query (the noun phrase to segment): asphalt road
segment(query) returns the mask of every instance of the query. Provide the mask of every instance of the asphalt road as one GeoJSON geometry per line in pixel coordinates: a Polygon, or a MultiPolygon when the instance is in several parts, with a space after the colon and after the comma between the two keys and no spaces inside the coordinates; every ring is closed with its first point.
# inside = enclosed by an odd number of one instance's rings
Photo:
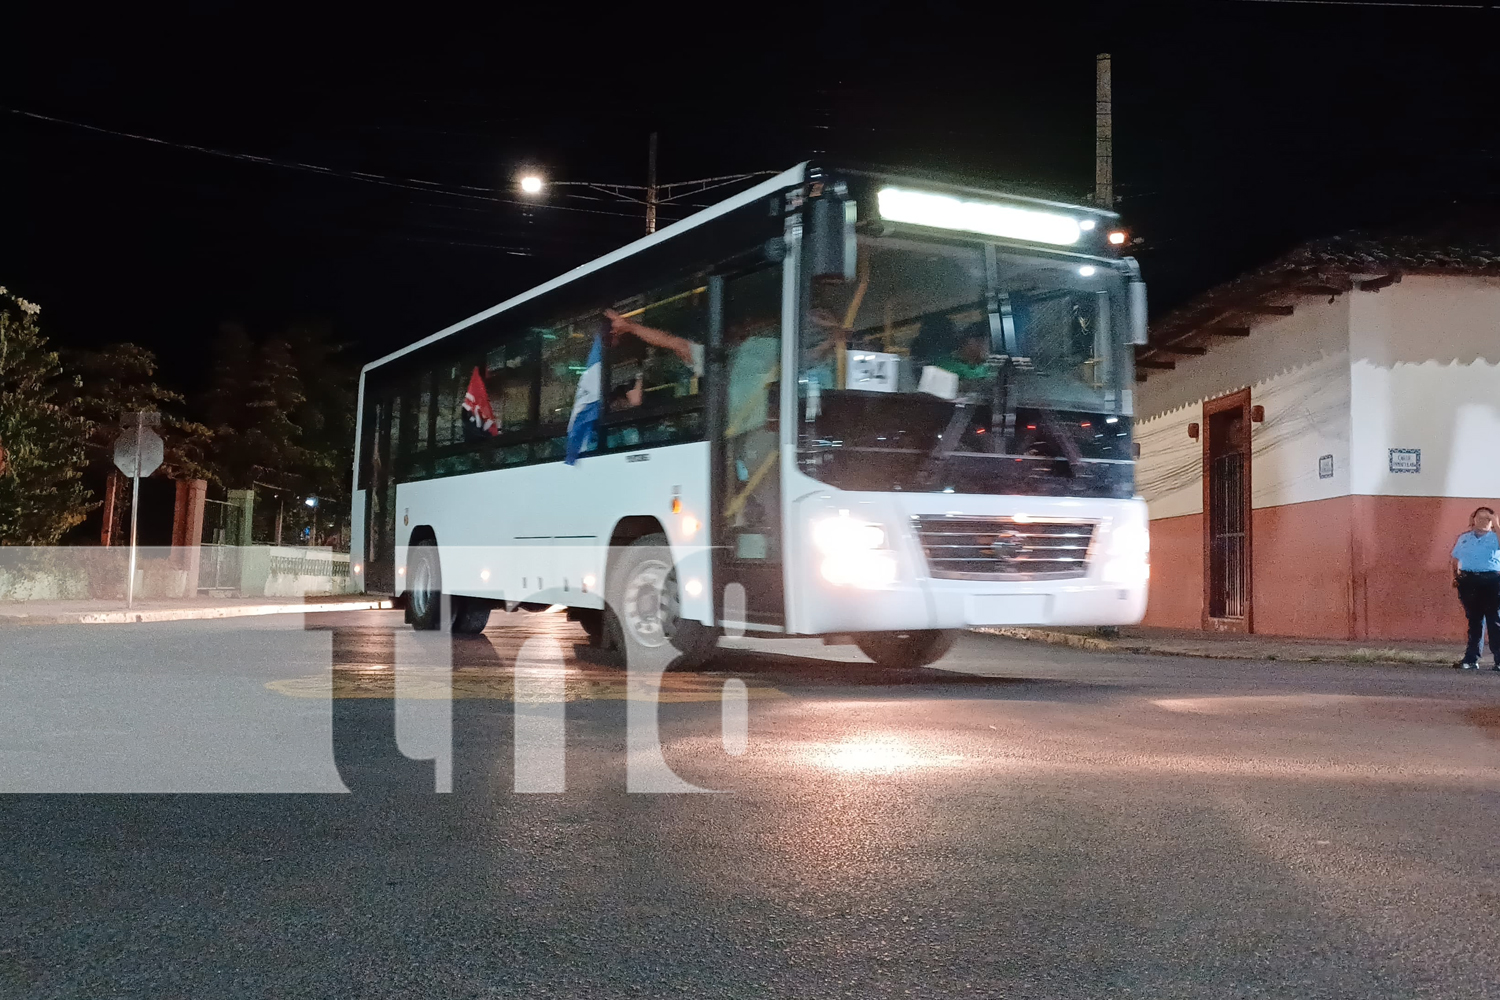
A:
{"type": "MultiPolygon", "coordinates": [[[[395,614],[362,613],[297,620],[5,629],[0,652],[0,997],[1480,997],[1500,994],[1500,674],[1370,665],[1260,663],[1104,655],[971,635],[933,671],[881,674],[850,647],[740,642],[714,668],[745,682],[749,745],[738,756],[724,750],[720,676],[667,677],[659,719],[665,759],[683,780],[720,794],[626,794],[626,714],[632,692],[617,669],[572,647],[582,636],[559,615],[499,616],[480,638],[414,648],[395,614]],[[553,795],[513,792],[514,664],[529,638],[526,676],[564,678],[567,790],[553,795]],[[392,729],[422,734],[451,682],[451,793],[434,793],[446,765],[398,755],[392,729]],[[415,662],[398,710],[390,663],[415,662]]],[[[552,710],[527,687],[521,717],[552,710]]]]}

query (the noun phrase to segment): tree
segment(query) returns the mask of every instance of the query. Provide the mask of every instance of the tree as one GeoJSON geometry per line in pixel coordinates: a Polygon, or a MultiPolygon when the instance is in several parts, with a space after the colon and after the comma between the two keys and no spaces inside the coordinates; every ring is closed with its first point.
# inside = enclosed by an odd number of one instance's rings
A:
{"type": "Polygon", "coordinates": [[[256,483],[293,492],[302,488],[305,457],[300,443],[301,429],[292,417],[306,400],[289,344],[283,339],[269,339],[258,346],[241,326],[225,325],[215,345],[215,366],[204,401],[205,416],[216,443],[212,460],[219,481],[229,488],[252,488],[256,483]]]}
{"type": "Polygon", "coordinates": [[[347,503],[353,444],[356,368],[345,359],[343,346],[331,343],[322,327],[300,326],[256,343],[241,326],[226,325],[215,345],[215,365],[203,407],[215,444],[213,461],[220,481],[232,488],[249,488],[257,483],[291,494],[310,494],[339,503],[347,503]]]}
{"type": "Polygon", "coordinates": [[[293,417],[301,432],[306,479],[309,491],[332,502],[335,507],[346,511],[350,496],[357,396],[358,368],[348,357],[347,346],[331,342],[327,330],[318,326],[300,326],[287,333],[306,398],[293,417]]]}
{"type": "Polygon", "coordinates": [[[113,451],[122,417],[131,412],[157,412],[163,414],[159,432],[164,440],[163,474],[174,479],[217,479],[208,454],[213,435],[209,428],[174,411],[185,401],[183,395],[155,383],[157,364],[154,353],[133,343],[120,343],[95,351],[66,349],[60,352],[64,368],[78,378],[71,398],[71,409],[91,423],[87,451],[90,465],[109,467],[113,460],[113,451]]]}
{"type": "Polygon", "coordinates": [[[38,324],[39,307],[0,288],[0,447],[4,453],[4,470],[0,472],[0,545],[54,545],[67,530],[82,521],[92,507],[90,494],[81,481],[90,427],[88,421],[69,406],[78,382],[66,378],[57,352],[49,350],[38,324]]]}

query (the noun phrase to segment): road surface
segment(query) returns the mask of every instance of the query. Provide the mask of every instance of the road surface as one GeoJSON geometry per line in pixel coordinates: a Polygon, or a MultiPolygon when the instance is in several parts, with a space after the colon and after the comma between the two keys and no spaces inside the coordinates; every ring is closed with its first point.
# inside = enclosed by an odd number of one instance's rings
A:
{"type": "MultiPolygon", "coordinates": [[[[851,647],[741,641],[706,676],[667,677],[658,719],[664,759],[683,780],[716,794],[626,794],[626,714],[633,691],[616,667],[574,646],[583,636],[560,615],[496,615],[485,635],[448,645],[412,647],[396,613],[364,612],[301,620],[6,629],[0,636],[0,913],[0,995],[7,997],[1480,997],[1500,994],[1500,674],[1374,665],[1264,663],[1105,655],[970,634],[936,670],[882,674],[851,647]],[[529,639],[525,676],[555,675],[566,702],[566,791],[514,793],[515,662],[529,639]],[[451,678],[451,793],[434,793],[444,767],[400,756],[393,741],[392,659],[414,660],[415,719],[450,704],[420,693],[451,678]],[[749,728],[743,754],[726,753],[720,692],[728,676],[741,680],[749,728]]],[[[525,696],[522,717],[562,704],[525,696]]]]}

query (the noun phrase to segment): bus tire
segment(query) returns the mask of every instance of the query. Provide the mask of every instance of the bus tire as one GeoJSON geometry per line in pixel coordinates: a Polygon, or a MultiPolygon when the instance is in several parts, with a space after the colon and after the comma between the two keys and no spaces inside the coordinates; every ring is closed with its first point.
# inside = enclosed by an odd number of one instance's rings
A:
{"type": "Polygon", "coordinates": [[[861,633],[855,636],[856,645],[869,658],[882,668],[893,669],[910,669],[926,666],[938,660],[952,648],[959,634],[959,630],[921,630],[861,633]]]}
{"type": "Polygon", "coordinates": [[[487,626],[492,608],[491,601],[479,598],[451,596],[453,617],[452,630],[454,634],[480,634],[487,626]]]}
{"type": "Polygon", "coordinates": [[[666,537],[660,533],[644,536],[620,551],[613,565],[608,583],[606,606],[602,619],[604,646],[618,648],[628,668],[692,670],[703,666],[716,651],[717,630],[700,622],[678,617],[677,574],[666,537]]]}
{"type": "Polygon", "coordinates": [[[422,539],[409,546],[407,558],[407,589],[408,601],[406,617],[413,629],[418,631],[437,630],[442,627],[441,614],[442,602],[440,562],[436,542],[431,539],[422,539]]]}
{"type": "Polygon", "coordinates": [[[590,646],[599,647],[603,645],[604,613],[598,609],[584,608],[572,608],[568,613],[568,618],[578,624],[587,634],[590,646]]]}

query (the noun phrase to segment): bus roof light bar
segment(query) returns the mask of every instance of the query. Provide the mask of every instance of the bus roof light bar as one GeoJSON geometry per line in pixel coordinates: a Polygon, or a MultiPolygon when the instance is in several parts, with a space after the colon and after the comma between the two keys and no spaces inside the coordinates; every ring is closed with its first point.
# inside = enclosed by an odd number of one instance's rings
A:
{"type": "Polygon", "coordinates": [[[957,230],[998,237],[1063,246],[1073,245],[1080,240],[1083,229],[1080,220],[1056,213],[963,199],[949,195],[887,187],[878,191],[879,212],[884,220],[944,229],[957,230]]]}

